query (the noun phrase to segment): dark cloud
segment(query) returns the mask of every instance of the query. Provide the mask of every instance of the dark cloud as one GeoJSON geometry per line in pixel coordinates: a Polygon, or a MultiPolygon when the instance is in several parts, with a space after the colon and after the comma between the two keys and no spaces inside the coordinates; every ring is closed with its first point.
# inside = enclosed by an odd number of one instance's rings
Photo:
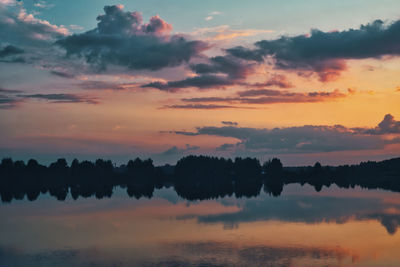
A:
{"type": "Polygon", "coordinates": [[[186,104],[182,105],[167,105],[162,108],[173,109],[205,109],[203,110],[212,109],[227,109],[238,108],[242,108],[240,107],[228,105],[224,105],[206,104],[186,104]]]}
{"type": "Polygon", "coordinates": [[[386,229],[389,234],[392,235],[396,234],[397,231],[400,225],[400,215],[398,214],[390,214],[379,212],[375,212],[377,213],[369,214],[365,217],[369,219],[378,220],[386,229]]]}
{"type": "Polygon", "coordinates": [[[68,79],[73,79],[71,78],[77,77],[75,75],[70,73],[61,71],[57,71],[53,70],[54,71],[50,71],[50,73],[56,76],[68,79]]]}
{"type": "Polygon", "coordinates": [[[229,121],[222,121],[221,123],[225,125],[232,126],[236,126],[239,124],[237,122],[229,121]]]}
{"type": "MultiPolygon", "coordinates": [[[[386,140],[377,134],[368,134],[366,129],[364,134],[359,131],[339,125],[329,126],[322,126],[304,125],[306,126],[266,129],[238,127],[229,126],[219,127],[199,127],[193,132],[174,132],[177,134],[192,136],[197,135],[210,135],[239,139],[239,144],[249,151],[269,151],[293,153],[298,152],[306,153],[357,150],[381,149],[388,144],[400,142],[399,138],[390,140],[386,140]]],[[[380,134],[388,132],[386,127],[386,131],[380,134]]]]}
{"type": "Polygon", "coordinates": [[[0,109],[10,109],[15,107],[26,99],[35,99],[44,100],[48,101],[52,103],[80,103],[97,104],[99,103],[97,99],[93,97],[83,96],[85,95],[71,94],[29,94],[31,95],[25,94],[17,94],[22,92],[18,90],[11,90],[0,88],[0,93],[10,95],[10,94],[14,95],[12,97],[0,94],[0,109]]]}
{"type": "Polygon", "coordinates": [[[385,25],[382,20],[378,20],[366,25],[361,25],[359,29],[351,29],[344,31],[338,31],[324,32],[313,29],[309,35],[300,35],[292,37],[284,36],[275,40],[263,40],[255,43],[256,49],[247,49],[243,47],[237,47],[227,50],[228,53],[239,58],[260,62],[263,57],[270,56],[274,58],[276,68],[289,69],[309,70],[318,73],[321,81],[328,81],[337,77],[342,71],[346,69],[346,59],[355,59],[378,58],[387,55],[397,56],[400,55],[400,20],[396,21],[389,25],[385,25]]]}
{"type": "Polygon", "coordinates": [[[8,45],[1,49],[0,50],[0,62],[7,63],[24,63],[27,61],[22,57],[18,55],[22,54],[26,52],[22,49],[18,47],[12,45],[8,45]]]}
{"type": "Polygon", "coordinates": [[[24,53],[24,50],[15,46],[11,45],[7,45],[2,49],[0,49],[0,58],[4,58],[5,57],[16,55],[24,53]]]}
{"type": "Polygon", "coordinates": [[[261,62],[265,60],[264,59],[265,53],[261,50],[254,49],[250,49],[240,46],[232,48],[226,50],[230,55],[247,60],[252,60],[257,62],[261,62]]]}
{"type": "Polygon", "coordinates": [[[194,64],[189,67],[199,76],[190,77],[182,80],[165,82],[154,82],[141,86],[144,87],[150,87],[168,91],[177,91],[183,88],[193,87],[201,89],[220,88],[236,84],[247,77],[250,73],[253,66],[241,60],[236,59],[230,56],[217,56],[209,59],[209,63],[194,64]]]}
{"type": "Polygon", "coordinates": [[[15,107],[22,101],[17,98],[11,97],[0,95],[0,109],[10,109],[15,107]]]}
{"type": "Polygon", "coordinates": [[[201,75],[203,76],[198,76],[187,78],[183,80],[176,81],[162,82],[152,82],[141,86],[144,88],[148,87],[152,88],[156,88],[160,90],[174,92],[178,91],[183,88],[195,87],[201,89],[220,88],[224,88],[225,86],[234,85],[235,81],[230,79],[226,77],[211,75],[201,75]]]}
{"type": "Polygon", "coordinates": [[[384,118],[378,125],[378,126],[372,129],[368,129],[364,131],[365,133],[381,135],[379,134],[400,134],[400,121],[396,121],[392,115],[390,114],[386,114],[384,118]]]}
{"type": "Polygon", "coordinates": [[[104,70],[110,64],[122,66],[132,69],[141,70],[139,69],[158,70],[167,67],[174,67],[188,61],[202,51],[208,48],[207,44],[201,41],[189,41],[182,36],[169,34],[172,27],[157,16],[151,18],[149,23],[143,24],[141,13],[135,12],[124,12],[122,6],[105,6],[104,10],[105,14],[97,17],[98,23],[96,28],[81,34],[76,34],[65,38],[56,42],[56,43],[67,51],[67,56],[74,55],[85,58],[87,62],[104,70]]]}
{"type": "Polygon", "coordinates": [[[176,146],[174,146],[161,153],[161,155],[167,156],[174,155],[181,155],[187,152],[198,150],[201,147],[197,146],[192,146],[188,144],[185,144],[187,145],[183,148],[179,148],[176,146]]]}
{"type": "Polygon", "coordinates": [[[5,89],[1,87],[0,88],[0,93],[7,94],[13,94],[23,92],[19,90],[15,90],[5,89]]]}
{"type": "Polygon", "coordinates": [[[227,144],[223,144],[215,149],[217,150],[215,151],[227,151],[231,149],[232,149],[237,146],[236,144],[232,144],[226,143],[227,144]]]}
{"type": "Polygon", "coordinates": [[[251,69],[252,66],[249,64],[239,60],[233,57],[227,56],[217,56],[209,59],[210,63],[208,64],[203,63],[199,64],[191,65],[191,69],[198,74],[215,74],[219,73],[222,74],[226,74],[229,78],[234,79],[241,79],[246,77],[251,69]]]}
{"type": "Polygon", "coordinates": [[[83,103],[94,104],[98,104],[97,98],[93,98],[80,95],[72,94],[33,94],[31,95],[19,95],[20,97],[25,98],[40,99],[49,101],[53,103],[83,103]]]}

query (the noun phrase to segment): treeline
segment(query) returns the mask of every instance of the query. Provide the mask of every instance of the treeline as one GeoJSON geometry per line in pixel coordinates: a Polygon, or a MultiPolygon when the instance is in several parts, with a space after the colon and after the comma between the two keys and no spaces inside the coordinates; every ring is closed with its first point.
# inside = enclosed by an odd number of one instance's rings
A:
{"type": "Polygon", "coordinates": [[[94,162],[73,160],[69,166],[65,159],[60,159],[48,166],[41,165],[35,160],[31,159],[26,163],[22,161],[14,161],[8,158],[2,160],[0,166],[0,194],[3,202],[9,202],[15,199],[22,199],[26,196],[28,200],[34,201],[41,194],[48,193],[60,200],[65,200],[70,192],[73,199],[90,197],[103,198],[112,196],[114,188],[119,187],[125,188],[130,198],[151,197],[155,189],[167,186],[173,186],[179,196],[189,200],[200,200],[234,195],[238,197],[246,197],[257,196],[262,190],[274,196],[279,196],[283,189],[284,185],[292,183],[309,184],[315,187],[315,191],[320,191],[324,185],[328,187],[333,184],[343,188],[359,186],[364,188],[375,189],[379,188],[393,191],[400,192],[400,158],[377,162],[364,162],[357,165],[348,165],[336,167],[326,166],[317,163],[313,166],[306,167],[284,168],[280,160],[275,158],[266,162],[262,166],[256,158],[236,158],[235,160],[204,156],[187,156],[178,161],[176,166],[167,166],[155,167],[151,159],[143,160],[138,158],[118,167],[109,160],[98,159],[94,162]]]}

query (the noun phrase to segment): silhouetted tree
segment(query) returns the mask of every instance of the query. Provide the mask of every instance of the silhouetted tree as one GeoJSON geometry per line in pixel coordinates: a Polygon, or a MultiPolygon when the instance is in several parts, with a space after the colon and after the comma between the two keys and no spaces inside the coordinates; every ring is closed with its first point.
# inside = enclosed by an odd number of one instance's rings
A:
{"type": "Polygon", "coordinates": [[[126,188],[129,196],[138,198],[143,197],[151,197],[155,187],[160,188],[166,185],[173,185],[178,195],[189,200],[217,198],[234,194],[238,197],[248,197],[258,195],[264,181],[264,191],[274,196],[281,195],[284,185],[292,183],[309,184],[319,192],[323,186],[329,187],[332,183],[345,188],[353,187],[357,185],[363,188],[374,189],[378,188],[400,192],[400,158],[376,162],[362,162],[358,165],[347,165],[335,167],[323,166],[317,162],[314,166],[283,168],[282,164],[279,159],[275,158],[267,162],[261,167],[258,159],[246,158],[236,158],[234,162],[230,159],[202,156],[187,156],[178,161],[176,166],[170,166],[154,167],[151,159],[143,160],[139,159],[131,160],[125,165],[115,167],[110,160],[99,159],[94,162],[73,160],[69,167],[65,159],[59,159],[47,167],[39,164],[36,160],[30,159],[26,165],[23,161],[14,161],[10,158],[3,158],[0,164],[0,194],[2,202],[9,202],[13,199],[22,199],[26,196],[28,200],[33,201],[42,193],[48,192],[59,200],[64,200],[70,192],[73,199],[95,196],[97,198],[111,197],[115,186],[126,188]]]}

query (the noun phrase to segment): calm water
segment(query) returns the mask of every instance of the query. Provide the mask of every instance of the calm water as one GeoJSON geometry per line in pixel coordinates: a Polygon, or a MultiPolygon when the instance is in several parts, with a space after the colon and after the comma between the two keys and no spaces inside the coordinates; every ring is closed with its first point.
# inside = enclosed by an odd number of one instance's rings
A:
{"type": "Polygon", "coordinates": [[[135,266],[364,266],[400,266],[400,234],[397,227],[400,222],[400,194],[378,190],[342,189],[333,186],[318,193],[308,186],[291,185],[285,187],[281,196],[276,198],[263,193],[255,198],[243,198],[227,197],[215,200],[199,201],[187,201],[177,196],[173,189],[156,190],[152,199],[139,199],[129,198],[124,190],[118,189],[111,199],[80,198],[76,201],[69,198],[63,203],[43,194],[34,202],[23,200],[0,204],[0,266],[135,266]]]}

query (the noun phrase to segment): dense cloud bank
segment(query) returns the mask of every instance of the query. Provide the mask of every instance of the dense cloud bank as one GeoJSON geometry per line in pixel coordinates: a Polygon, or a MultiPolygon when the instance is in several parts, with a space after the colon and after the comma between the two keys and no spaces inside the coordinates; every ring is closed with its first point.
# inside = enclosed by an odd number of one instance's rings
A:
{"type": "MultiPolygon", "coordinates": [[[[184,78],[176,80],[159,80],[156,74],[152,81],[141,84],[142,88],[154,88],[165,91],[176,92],[183,88],[212,89],[219,89],[237,85],[258,88],[274,87],[286,89],[296,87],[283,74],[271,73],[265,82],[248,84],[247,78],[257,72],[256,68],[265,64],[270,65],[276,69],[307,75],[315,72],[321,81],[326,82],[337,78],[347,67],[346,60],[353,59],[381,58],[385,56],[400,56],[400,20],[385,24],[382,20],[377,20],[356,29],[325,32],[313,28],[309,35],[285,36],[275,39],[258,41],[251,47],[238,46],[225,49],[219,55],[207,56],[203,52],[213,47],[211,43],[192,39],[187,35],[172,33],[173,27],[159,16],[153,16],[145,23],[140,12],[125,11],[123,5],[104,6],[104,13],[97,16],[97,26],[93,29],[82,33],[72,34],[63,26],[57,26],[28,13],[21,2],[9,1],[0,5],[0,62],[11,63],[30,63],[34,62],[58,77],[71,78],[82,72],[105,73],[111,69],[115,72],[159,71],[165,68],[181,66],[187,70],[184,78]],[[66,57],[61,56],[59,52],[65,52],[66,57]],[[62,48],[51,50],[50,48],[62,48]]],[[[276,100],[259,99],[256,104],[280,103],[276,100]]],[[[242,103],[253,104],[253,100],[246,100],[242,103]]],[[[189,105],[176,105],[176,107],[189,108],[189,105]]]]}
{"type": "MultiPolygon", "coordinates": [[[[213,126],[198,127],[194,132],[178,131],[170,132],[177,134],[191,136],[206,135],[235,138],[241,141],[236,144],[230,144],[230,148],[244,148],[247,152],[256,151],[290,153],[303,153],[322,152],[341,151],[382,149],[389,144],[400,144],[400,138],[385,139],[382,135],[389,134],[400,134],[400,122],[395,120],[392,115],[387,114],[377,127],[373,128],[350,128],[340,125],[329,126],[307,125],[294,127],[267,129],[239,127],[232,125],[219,127],[213,126]]],[[[229,147],[225,145],[219,149],[229,147]]]]}
{"type": "MultiPolygon", "coordinates": [[[[262,64],[272,64],[276,69],[314,72],[318,74],[321,81],[329,81],[336,78],[347,68],[346,60],[355,59],[380,58],[384,56],[400,56],[400,20],[386,23],[381,20],[377,20],[354,29],[324,32],[314,28],[309,34],[293,36],[283,36],[277,39],[257,41],[253,48],[238,46],[224,49],[224,54],[208,58],[200,53],[212,47],[210,43],[198,40],[190,40],[188,36],[172,33],[173,27],[159,16],[153,16],[145,23],[141,13],[125,11],[123,5],[104,6],[104,13],[97,17],[98,24],[94,29],[81,33],[71,35],[68,29],[37,18],[24,9],[23,4],[13,1],[9,2],[0,4],[0,38],[2,42],[0,50],[0,58],[2,62],[25,62],[25,58],[16,56],[25,52],[32,52],[33,46],[37,50],[54,42],[66,51],[67,58],[82,58],[98,71],[105,72],[110,65],[124,67],[130,71],[145,70],[158,70],[169,67],[176,67],[188,62],[187,68],[196,76],[188,76],[184,79],[173,81],[157,81],[142,85],[169,91],[176,91],[185,87],[208,88],[219,88],[241,83],[250,75],[254,73],[254,66],[262,64]],[[204,62],[199,63],[192,60],[200,55],[204,62]]],[[[258,83],[258,86],[275,86],[281,88],[295,87],[280,74],[274,74],[264,83],[258,83]]],[[[36,53],[34,57],[43,57],[43,53],[36,53]]]]}

